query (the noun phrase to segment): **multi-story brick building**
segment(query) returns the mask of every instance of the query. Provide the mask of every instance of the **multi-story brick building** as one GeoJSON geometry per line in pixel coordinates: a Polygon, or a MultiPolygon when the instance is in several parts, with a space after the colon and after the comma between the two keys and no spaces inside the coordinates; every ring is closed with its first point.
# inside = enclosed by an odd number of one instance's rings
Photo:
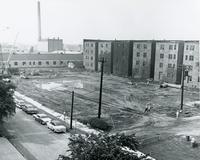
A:
{"type": "Polygon", "coordinates": [[[155,49],[155,45],[154,41],[149,41],[145,40],[143,41],[133,41],[133,52],[132,69],[132,77],[135,78],[153,78],[154,70],[152,67],[154,67],[154,63],[155,49]]]}
{"type": "Polygon", "coordinates": [[[154,79],[156,81],[165,81],[171,83],[175,83],[180,84],[180,76],[181,70],[179,70],[180,65],[182,65],[183,52],[183,48],[184,46],[182,41],[156,41],[155,60],[154,79]]]}
{"type": "Polygon", "coordinates": [[[184,50],[184,54],[183,63],[186,67],[186,69],[188,72],[188,76],[185,77],[185,86],[192,87],[200,87],[200,62],[199,45],[199,41],[185,41],[184,50]]]}
{"type": "Polygon", "coordinates": [[[98,69],[98,40],[94,40],[86,39],[83,42],[83,55],[84,65],[85,69],[92,71],[97,71],[98,69]]]}
{"type": "Polygon", "coordinates": [[[113,74],[121,76],[126,76],[124,77],[132,76],[132,65],[133,41],[125,40],[116,40],[112,42],[113,44],[112,48],[113,58],[113,74]]]}
{"type": "MultiPolygon", "coordinates": [[[[101,59],[103,57],[105,61],[104,66],[104,72],[107,73],[112,73],[112,58],[111,51],[112,45],[112,41],[104,41],[102,40],[98,42],[98,59],[101,59]]],[[[102,70],[101,69],[101,65],[102,64],[98,63],[98,71],[102,70]]]]}

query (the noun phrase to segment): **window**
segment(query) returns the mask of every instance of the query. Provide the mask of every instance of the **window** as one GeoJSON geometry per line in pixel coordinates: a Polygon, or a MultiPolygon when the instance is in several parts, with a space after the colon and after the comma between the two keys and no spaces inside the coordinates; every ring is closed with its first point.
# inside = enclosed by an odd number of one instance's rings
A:
{"type": "Polygon", "coordinates": [[[103,54],[103,50],[101,50],[101,54],[103,54]]]}
{"type": "Polygon", "coordinates": [[[35,61],[33,61],[33,65],[35,65],[35,61]]]}
{"type": "Polygon", "coordinates": [[[140,53],[138,51],[137,53],[137,57],[140,57],[140,53]]]}
{"type": "Polygon", "coordinates": [[[174,54],[174,59],[176,59],[176,54],[174,54]]]}
{"type": "Polygon", "coordinates": [[[102,43],[101,45],[102,49],[104,47],[102,43]]]}
{"type": "Polygon", "coordinates": [[[14,65],[17,66],[18,64],[18,62],[14,62],[14,65]]]}
{"type": "Polygon", "coordinates": [[[93,60],[93,56],[91,56],[91,60],[93,60]]]}
{"type": "MultiPolygon", "coordinates": [[[[49,65],[49,61],[46,61],[46,65],[49,65]]],[[[87,56],[86,55],[86,57],[87,57],[87,56]]]]}
{"type": "Polygon", "coordinates": [[[172,64],[170,62],[168,65],[168,68],[172,68],[172,64]]]}
{"type": "Polygon", "coordinates": [[[137,44],[137,48],[140,49],[140,44],[137,44]]]}
{"type": "Polygon", "coordinates": [[[176,45],[174,45],[174,50],[176,50],[176,45]]]}
{"type": "Polygon", "coordinates": [[[93,67],[93,63],[91,63],[90,66],[93,67]]]}
{"type": "Polygon", "coordinates": [[[56,65],[56,61],[53,61],[53,65],[56,65]]]}
{"type": "Polygon", "coordinates": [[[195,47],[196,46],[192,45],[190,46],[190,50],[193,50],[193,52],[195,47]]]}
{"type": "Polygon", "coordinates": [[[186,55],[185,58],[186,61],[188,59],[188,55],[186,55]]]}
{"type": "Polygon", "coordinates": [[[64,64],[63,63],[63,61],[60,61],[60,65],[64,64]]]}
{"type": "Polygon", "coordinates": [[[160,46],[160,50],[164,50],[164,44],[161,44],[160,46]]]}
{"type": "Polygon", "coordinates": [[[147,53],[145,51],[143,54],[144,59],[146,56],[147,58],[147,53]]]}
{"type": "Polygon", "coordinates": [[[38,65],[41,65],[43,63],[40,61],[39,60],[38,65]]]}
{"type": "Polygon", "coordinates": [[[175,64],[173,64],[173,68],[175,68],[175,64]]]}
{"type": "Polygon", "coordinates": [[[200,76],[198,76],[198,82],[200,82],[200,76]]]}
{"type": "Polygon", "coordinates": [[[170,73],[167,73],[167,77],[170,77],[170,73]]]}
{"type": "Polygon", "coordinates": [[[173,50],[173,45],[169,45],[169,50],[173,50]]]}
{"type": "Polygon", "coordinates": [[[163,72],[159,72],[159,79],[162,79],[163,72]]]}
{"type": "Polygon", "coordinates": [[[193,61],[194,60],[194,56],[190,55],[189,58],[190,61],[193,61]]]}
{"type": "Polygon", "coordinates": [[[140,63],[140,61],[136,61],[136,65],[139,65],[140,63]]]}
{"type": "Polygon", "coordinates": [[[144,62],[143,60],[143,66],[147,65],[146,64],[145,60],[144,62]]]}
{"type": "Polygon", "coordinates": [[[160,54],[160,57],[161,59],[164,58],[164,54],[160,54]]]}
{"type": "Polygon", "coordinates": [[[91,47],[93,47],[93,44],[91,44],[91,47]]]}
{"type": "Polygon", "coordinates": [[[26,65],[26,62],[22,62],[22,65],[26,65]]]}
{"type": "Polygon", "coordinates": [[[163,68],[163,63],[160,63],[159,66],[161,68],[163,68]]]}
{"type": "Polygon", "coordinates": [[[199,67],[199,62],[196,62],[196,67],[199,67]]]}
{"type": "Polygon", "coordinates": [[[187,46],[186,44],[186,50],[190,49],[189,48],[188,44],[187,46]]]}
{"type": "Polygon", "coordinates": [[[31,62],[29,62],[29,65],[31,65],[31,62]]]}
{"type": "Polygon", "coordinates": [[[192,76],[189,76],[189,81],[192,81],[192,76]]]}
{"type": "Polygon", "coordinates": [[[168,59],[172,59],[172,54],[169,54],[168,57],[168,59]]]}
{"type": "Polygon", "coordinates": [[[106,42],[106,48],[108,48],[108,44],[106,42]]]}
{"type": "Polygon", "coordinates": [[[93,54],[93,50],[91,50],[91,54],[93,54]]]}
{"type": "Polygon", "coordinates": [[[143,48],[144,46],[144,49],[147,49],[147,44],[144,44],[143,48]]]}
{"type": "Polygon", "coordinates": [[[138,73],[139,72],[139,68],[135,68],[135,72],[138,73]]]}

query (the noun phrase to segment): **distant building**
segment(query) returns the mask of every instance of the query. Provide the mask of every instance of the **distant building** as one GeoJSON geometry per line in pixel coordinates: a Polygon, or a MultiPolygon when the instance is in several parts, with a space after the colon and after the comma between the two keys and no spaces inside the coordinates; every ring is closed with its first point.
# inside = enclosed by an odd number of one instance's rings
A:
{"type": "MultiPolygon", "coordinates": [[[[64,67],[68,67],[70,68],[71,66],[78,67],[83,67],[83,55],[81,54],[12,54],[9,61],[9,67],[12,68],[26,69],[37,68],[47,68],[64,67]]],[[[6,63],[9,56],[9,53],[3,53],[1,59],[0,66],[1,70],[5,64],[6,63]]]]}
{"type": "Polygon", "coordinates": [[[113,44],[112,48],[113,58],[113,74],[116,75],[128,77],[128,76],[132,76],[132,59],[133,53],[132,55],[133,49],[133,41],[126,40],[116,40],[112,42],[113,44]]]}
{"type": "Polygon", "coordinates": [[[148,78],[153,78],[154,71],[155,70],[151,68],[154,67],[154,60],[153,62],[155,55],[155,43],[152,41],[142,40],[144,41],[133,41],[133,53],[132,70],[132,77],[135,78],[147,79],[148,78]]]}
{"type": "Polygon", "coordinates": [[[200,62],[199,45],[199,41],[185,41],[184,46],[184,51],[183,64],[186,65],[186,71],[188,75],[188,76],[185,77],[185,86],[194,87],[200,87],[200,62]]]}
{"type": "Polygon", "coordinates": [[[181,71],[179,69],[180,65],[182,65],[183,50],[184,44],[183,46],[183,42],[179,41],[156,41],[155,61],[154,78],[155,81],[163,81],[171,83],[175,83],[180,84],[181,80],[179,74],[180,76],[181,71]]]}
{"type": "Polygon", "coordinates": [[[38,40],[37,51],[43,53],[47,53],[59,50],[63,50],[63,40],[58,38],[59,39],[52,38],[54,39],[43,39],[39,41],[38,40]]]}

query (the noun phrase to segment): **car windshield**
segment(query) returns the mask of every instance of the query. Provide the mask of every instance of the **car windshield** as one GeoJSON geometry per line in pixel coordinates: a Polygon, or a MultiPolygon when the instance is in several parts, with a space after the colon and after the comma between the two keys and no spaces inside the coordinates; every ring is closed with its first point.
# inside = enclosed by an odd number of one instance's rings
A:
{"type": "Polygon", "coordinates": [[[53,121],[52,123],[56,126],[63,125],[62,122],[58,121],[53,121]]]}

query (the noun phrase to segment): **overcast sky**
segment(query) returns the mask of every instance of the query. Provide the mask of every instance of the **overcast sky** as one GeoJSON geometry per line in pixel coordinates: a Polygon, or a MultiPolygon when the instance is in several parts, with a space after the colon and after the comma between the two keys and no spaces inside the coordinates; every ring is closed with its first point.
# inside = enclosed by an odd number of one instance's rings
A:
{"type": "MultiPolygon", "coordinates": [[[[40,0],[41,4],[42,34],[42,38],[57,37],[63,38],[65,43],[82,43],[83,38],[108,39],[181,39],[196,40],[200,39],[200,0],[40,0]]],[[[13,43],[15,38],[17,37],[17,43],[36,44],[38,36],[37,11],[37,0],[0,0],[0,42],[8,42],[13,43]]]]}

